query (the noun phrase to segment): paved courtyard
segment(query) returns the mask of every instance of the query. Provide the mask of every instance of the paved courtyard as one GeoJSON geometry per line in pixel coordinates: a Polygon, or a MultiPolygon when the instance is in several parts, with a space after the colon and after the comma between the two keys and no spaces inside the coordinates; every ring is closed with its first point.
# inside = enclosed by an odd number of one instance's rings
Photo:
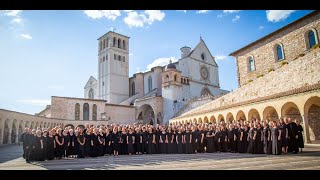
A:
{"type": "Polygon", "coordinates": [[[47,170],[119,170],[133,170],[137,169],[144,170],[191,170],[269,170],[292,170],[296,169],[303,170],[320,170],[320,146],[307,146],[302,154],[293,154],[277,156],[271,155],[262,155],[223,153],[186,154],[162,155],[158,154],[152,155],[144,155],[120,156],[116,157],[112,156],[99,157],[95,158],[55,160],[30,164],[25,163],[25,160],[21,157],[22,151],[22,146],[14,145],[9,145],[5,146],[0,146],[0,170],[47,170]]]}

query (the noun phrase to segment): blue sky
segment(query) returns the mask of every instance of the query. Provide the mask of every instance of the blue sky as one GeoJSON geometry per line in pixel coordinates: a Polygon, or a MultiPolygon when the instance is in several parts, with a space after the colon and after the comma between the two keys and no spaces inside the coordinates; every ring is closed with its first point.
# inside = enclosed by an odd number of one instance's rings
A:
{"type": "Polygon", "coordinates": [[[219,65],[219,76],[221,88],[228,90],[237,89],[236,60],[228,54],[262,37],[311,12],[310,10],[280,10],[276,11],[254,10],[241,11],[237,10],[194,11],[190,10],[186,11],[134,11],[130,10],[126,11],[38,11],[0,11],[0,108],[33,114],[38,112],[45,108],[46,104],[50,104],[50,96],[83,97],[83,89],[90,76],[97,77],[97,55],[98,45],[97,38],[113,29],[117,32],[130,37],[129,76],[139,71],[145,71],[155,65],[166,65],[170,57],[176,61],[180,56],[180,48],[186,45],[193,49],[199,42],[201,35],[219,65]]]}

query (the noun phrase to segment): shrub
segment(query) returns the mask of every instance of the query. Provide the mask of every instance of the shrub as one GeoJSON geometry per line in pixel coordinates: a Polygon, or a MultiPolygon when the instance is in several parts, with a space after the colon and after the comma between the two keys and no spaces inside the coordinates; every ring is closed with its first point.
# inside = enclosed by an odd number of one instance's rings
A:
{"type": "Polygon", "coordinates": [[[247,83],[253,82],[253,80],[251,79],[247,81],[249,82],[247,83]]]}
{"type": "Polygon", "coordinates": [[[300,53],[298,57],[302,57],[306,54],[302,53],[301,54],[300,53]]]}
{"type": "Polygon", "coordinates": [[[265,75],[261,74],[256,76],[258,77],[257,78],[263,77],[265,75]]]}
{"type": "Polygon", "coordinates": [[[275,69],[271,68],[267,71],[269,72],[274,71],[274,70],[275,69]]]}
{"type": "Polygon", "coordinates": [[[315,44],[312,48],[312,49],[316,49],[316,48],[320,47],[320,46],[319,42],[318,44],[315,44]]]}
{"type": "Polygon", "coordinates": [[[288,62],[286,61],[282,61],[281,64],[281,66],[288,64],[288,62]]]}

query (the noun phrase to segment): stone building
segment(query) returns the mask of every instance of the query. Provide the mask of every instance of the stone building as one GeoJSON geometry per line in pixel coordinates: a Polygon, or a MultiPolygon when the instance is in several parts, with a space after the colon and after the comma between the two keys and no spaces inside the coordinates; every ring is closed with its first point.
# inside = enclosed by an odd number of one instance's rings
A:
{"type": "Polygon", "coordinates": [[[208,48],[202,38],[194,49],[185,46],[180,49],[181,53],[181,57],[175,64],[170,61],[169,65],[153,67],[150,71],[138,73],[129,78],[129,37],[113,32],[109,32],[98,38],[98,59],[97,63],[98,77],[91,76],[84,87],[84,98],[64,97],[51,96],[51,104],[35,115],[32,115],[0,109],[0,144],[5,143],[12,143],[16,142],[24,127],[47,127],[52,128],[59,124],[72,127],[83,126],[88,123],[98,126],[112,123],[123,124],[141,123],[162,124],[168,123],[169,119],[174,117],[186,110],[192,109],[211,99],[216,98],[229,92],[221,89],[220,88],[218,70],[218,66],[208,48]]]}
{"type": "Polygon", "coordinates": [[[223,96],[191,110],[182,113],[169,121],[174,124],[193,122],[200,123],[218,123],[223,120],[229,121],[242,119],[247,120],[253,118],[274,120],[283,117],[290,117],[296,119],[301,120],[304,128],[304,134],[306,142],[311,143],[319,143],[320,137],[320,59],[319,38],[318,33],[320,30],[320,11],[316,10],[311,13],[240,49],[229,55],[236,57],[239,88],[223,96]]]}

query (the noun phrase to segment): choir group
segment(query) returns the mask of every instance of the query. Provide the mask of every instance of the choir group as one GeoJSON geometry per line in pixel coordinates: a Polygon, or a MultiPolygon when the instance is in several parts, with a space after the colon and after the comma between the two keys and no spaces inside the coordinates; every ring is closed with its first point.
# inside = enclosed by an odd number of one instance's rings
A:
{"type": "Polygon", "coordinates": [[[61,125],[49,130],[42,128],[33,129],[25,127],[25,131],[21,136],[20,140],[23,144],[23,156],[29,164],[32,161],[40,161],[67,158],[76,158],[95,157],[108,155],[112,155],[116,156],[120,155],[162,154],[186,153],[184,154],[199,153],[227,152],[236,153],[271,154],[277,155],[286,154],[289,152],[298,153],[304,146],[302,133],[303,129],[299,121],[293,122],[291,118],[282,118],[277,121],[262,120],[262,121],[253,118],[250,122],[241,120],[226,123],[222,120],[220,124],[205,123],[201,124],[191,123],[175,125],[157,125],[145,124],[119,125],[115,124],[97,127],[87,124],[83,128],[77,127],[74,131],[70,126],[63,129],[61,125]]]}

